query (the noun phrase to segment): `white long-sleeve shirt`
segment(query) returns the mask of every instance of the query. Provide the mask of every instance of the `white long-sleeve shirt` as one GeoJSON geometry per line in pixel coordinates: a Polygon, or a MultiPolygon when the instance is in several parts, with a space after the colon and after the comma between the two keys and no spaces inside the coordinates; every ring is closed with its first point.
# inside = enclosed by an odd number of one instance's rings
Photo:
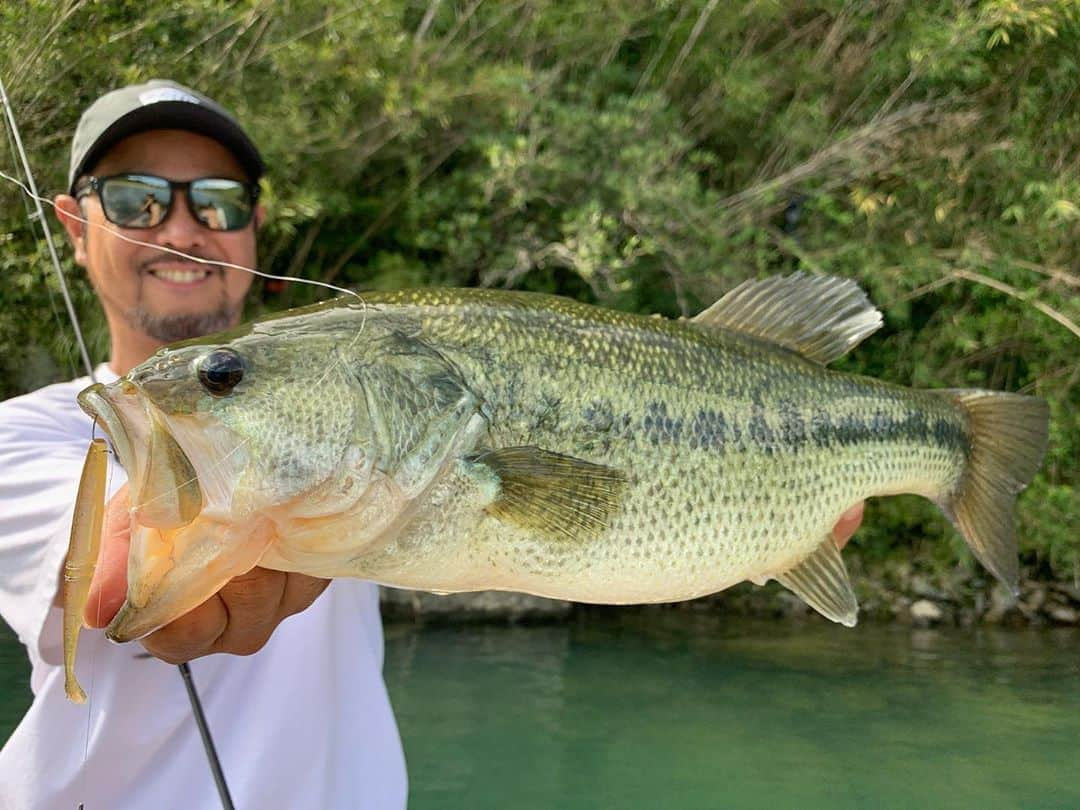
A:
{"type": "MultiPolygon", "coordinates": [[[[86,378],[47,387],[0,403],[0,613],[27,648],[32,667],[33,704],[0,753],[0,809],[29,808],[107,810],[158,808],[211,809],[221,807],[178,669],[146,655],[140,643],[108,643],[100,631],[82,631],[76,672],[90,699],[82,707],[68,702],[64,693],[60,609],[54,605],[67,543],[74,497],[91,432],[91,420],[76,406],[75,395],[90,382],[86,378]]],[[[282,622],[264,648],[252,656],[214,655],[191,662],[191,668],[236,808],[370,808],[382,810],[405,807],[407,788],[403,752],[382,676],[383,641],[376,585],[361,581],[337,580],[305,611],[282,622]]],[[[110,461],[110,495],[124,483],[124,470],[110,461]]],[[[99,380],[109,382],[117,377],[104,365],[97,370],[99,380]]]]}

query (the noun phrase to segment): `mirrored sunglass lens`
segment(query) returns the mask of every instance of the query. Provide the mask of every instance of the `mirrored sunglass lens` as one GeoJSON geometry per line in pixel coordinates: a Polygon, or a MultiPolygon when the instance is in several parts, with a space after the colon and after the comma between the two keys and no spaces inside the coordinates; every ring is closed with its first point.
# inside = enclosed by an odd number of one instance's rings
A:
{"type": "Polygon", "coordinates": [[[209,178],[194,181],[189,190],[189,198],[196,216],[206,227],[216,230],[232,230],[245,227],[251,219],[253,208],[253,202],[250,192],[244,184],[234,180],[209,178]]]}
{"type": "Polygon", "coordinates": [[[171,191],[167,180],[149,176],[129,175],[108,178],[103,182],[101,190],[101,199],[106,216],[114,224],[132,228],[149,228],[157,225],[164,220],[168,212],[171,195],[171,191]]]}

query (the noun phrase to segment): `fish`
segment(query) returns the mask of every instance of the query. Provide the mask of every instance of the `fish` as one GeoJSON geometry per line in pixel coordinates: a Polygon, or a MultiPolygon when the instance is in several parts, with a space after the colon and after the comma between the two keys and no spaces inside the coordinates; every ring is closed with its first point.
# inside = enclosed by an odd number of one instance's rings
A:
{"type": "Polygon", "coordinates": [[[87,387],[77,399],[107,435],[130,481],[132,529],[126,600],[105,633],[121,643],[144,636],[178,617],[254,566],[326,577],[357,577],[390,586],[443,593],[504,589],[587,603],[624,604],[686,601],[747,581],[777,580],[826,618],[852,627],[858,602],[830,528],[845,511],[866,498],[912,492],[932,500],[954,524],[980,563],[1015,593],[1018,580],[1015,499],[1040,468],[1048,441],[1048,406],[1038,397],[974,389],[917,390],[826,367],[881,326],[882,316],[854,280],[797,273],[744,282],[691,320],[630,314],[543,294],[485,289],[426,289],[364,293],[273,315],[219,334],[169,345],[114,383],[87,387]]]}

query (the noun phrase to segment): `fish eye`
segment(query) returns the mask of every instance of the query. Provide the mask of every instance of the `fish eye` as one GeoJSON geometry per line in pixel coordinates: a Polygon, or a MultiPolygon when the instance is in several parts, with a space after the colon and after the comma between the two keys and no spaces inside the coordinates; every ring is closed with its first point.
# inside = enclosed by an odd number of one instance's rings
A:
{"type": "Polygon", "coordinates": [[[244,374],[244,362],[242,357],[232,349],[224,348],[218,348],[198,360],[197,373],[200,382],[206,391],[215,396],[223,396],[229,393],[241,380],[244,374]]]}

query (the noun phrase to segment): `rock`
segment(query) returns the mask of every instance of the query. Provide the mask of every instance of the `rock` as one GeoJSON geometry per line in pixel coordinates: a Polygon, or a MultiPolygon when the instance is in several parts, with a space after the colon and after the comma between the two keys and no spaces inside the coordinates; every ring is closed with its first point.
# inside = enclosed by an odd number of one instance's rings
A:
{"type": "Polygon", "coordinates": [[[1020,607],[1026,614],[1036,612],[1044,605],[1047,595],[1046,589],[1039,585],[1035,585],[1030,588],[1030,592],[1026,598],[1020,603],[1020,607]]]}
{"type": "Polygon", "coordinates": [[[1052,620],[1061,624],[1074,625],[1080,622],[1080,611],[1068,606],[1055,606],[1048,608],[1047,613],[1052,620]]]}
{"type": "Polygon", "coordinates": [[[944,618],[944,611],[934,602],[926,599],[922,599],[913,603],[910,607],[910,616],[913,623],[917,626],[927,626],[938,623],[944,618]]]}
{"type": "Polygon", "coordinates": [[[996,584],[991,591],[990,606],[983,617],[983,621],[993,624],[1001,623],[1009,612],[1017,612],[1017,605],[1016,598],[1005,588],[1001,584],[996,584]]]}
{"type": "Polygon", "coordinates": [[[938,602],[948,601],[948,595],[941,590],[932,586],[928,579],[924,576],[920,575],[916,575],[912,578],[910,588],[913,595],[924,600],[932,600],[938,602]]]}
{"type": "Polygon", "coordinates": [[[515,622],[525,620],[553,620],[567,618],[572,610],[572,603],[564,601],[544,598],[521,593],[488,591],[442,595],[426,592],[384,587],[380,589],[380,601],[384,617],[431,618],[439,620],[492,622],[515,622]]]}

